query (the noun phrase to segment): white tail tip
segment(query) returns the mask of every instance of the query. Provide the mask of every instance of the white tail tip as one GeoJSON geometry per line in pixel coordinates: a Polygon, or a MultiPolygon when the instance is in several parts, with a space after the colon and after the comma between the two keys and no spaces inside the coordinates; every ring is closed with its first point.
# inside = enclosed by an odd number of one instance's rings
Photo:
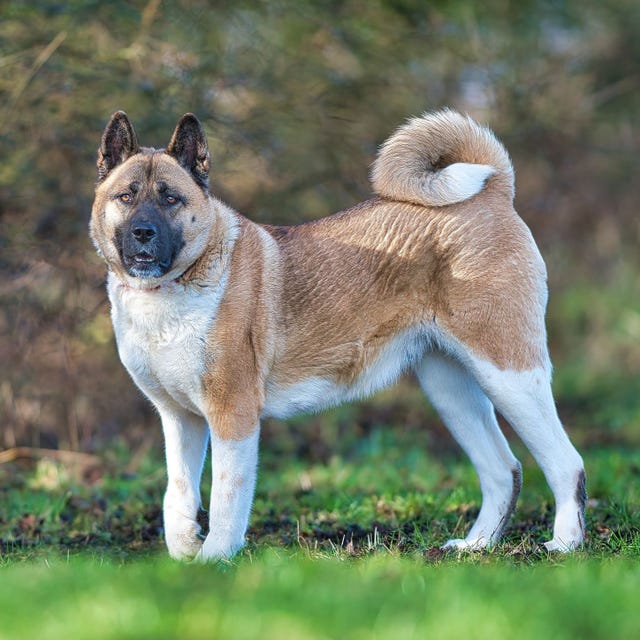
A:
{"type": "Polygon", "coordinates": [[[493,166],[487,165],[464,163],[454,163],[434,173],[426,172],[424,179],[424,185],[426,192],[430,193],[433,205],[440,206],[464,201],[476,195],[483,189],[488,178],[498,171],[493,166]]]}

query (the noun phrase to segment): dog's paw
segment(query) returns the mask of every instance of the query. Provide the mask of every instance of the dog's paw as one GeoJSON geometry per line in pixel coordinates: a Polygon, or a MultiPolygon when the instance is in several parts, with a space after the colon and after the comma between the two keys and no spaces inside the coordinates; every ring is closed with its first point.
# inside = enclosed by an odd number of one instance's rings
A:
{"type": "Polygon", "coordinates": [[[557,539],[554,538],[550,541],[543,543],[543,547],[549,552],[568,553],[576,550],[580,545],[582,541],[569,541],[569,542],[557,539]]]}
{"type": "Polygon", "coordinates": [[[452,539],[446,542],[440,549],[446,550],[469,551],[478,551],[484,549],[488,546],[488,541],[483,536],[471,539],[452,539]]]}
{"type": "Polygon", "coordinates": [[[203,544],[203,540],[200,534],[201,528],[197,521],[188,518],[174,511],[165,512],[165,540],[170,556],[175,559],[185,561],[194,559],[200,551],[203,544]]]}
{"type": "Polygon", "coordinates": [[[206,563],[224,561],[231,559],[239,549],[244,546],[244,537],[233,536],[225,532],[210,532],[204,541],[195,558],[196,562],[206,563]]]}

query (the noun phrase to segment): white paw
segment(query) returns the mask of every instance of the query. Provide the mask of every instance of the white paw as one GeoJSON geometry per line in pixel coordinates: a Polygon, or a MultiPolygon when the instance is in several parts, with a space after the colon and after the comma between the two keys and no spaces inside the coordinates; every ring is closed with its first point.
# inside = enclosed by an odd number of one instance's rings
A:
{"type": "Polygon", "coordinates": [[[188,518],[172,510],[165,510],[164,517],[165,541],[171,557],[178,560],[192,560],[199,552],[203,543],[202,537],[200,535],[201,527],[196,521],[188,518]]]}
{"type": "Polygon", "coordinates": [[[194,560],[202,563],[222,561],[231,559],[239,549],[244,546],[244,538],[227,532],[213,531],[208,534],[194,560]]]}
{"type": "Polygon", "coordinates": [[[579,541],[564,541],[555,538],[550,541],[544,543],[543,545],[547,551],[554,552],[567,553],[575,550],[582,543],[579,541]]]}
{"type": "Polygon", "coordinates": [[[477,537],[469,539],[452,539],[447,542],[440,548],[444,550],[475,551],[482,550],[488,546],[488,542],[486,538],[482,537],[477,537]]]}

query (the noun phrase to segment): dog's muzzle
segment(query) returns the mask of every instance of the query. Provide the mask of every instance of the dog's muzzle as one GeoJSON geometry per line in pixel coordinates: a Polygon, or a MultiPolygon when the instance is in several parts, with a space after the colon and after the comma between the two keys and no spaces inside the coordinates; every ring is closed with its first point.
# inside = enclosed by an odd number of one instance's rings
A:
{"type": "Polygon", "coordinates": [[[181,244],[179,231],[173,231],[162,215],[152,210],[143,210],[133,215],[123,226],[116,235],[116,240],[123,264],[127,271],[131,276],[143,278],[160,277],[164,275],[169,271],[181,244]]]}

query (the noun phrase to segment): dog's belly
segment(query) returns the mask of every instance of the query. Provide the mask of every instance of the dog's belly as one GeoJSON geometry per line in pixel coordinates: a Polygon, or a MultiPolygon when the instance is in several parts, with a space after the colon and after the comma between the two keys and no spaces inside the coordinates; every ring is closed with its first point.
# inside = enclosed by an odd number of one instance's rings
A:
{"type": "Polygon", "coordinates": [[[391,339],[378,355],[372,364],[363,370],[353,382],[345,383],[321,376],[310,376],[289,384],[279,384],[273,381],[267,384],[265,405],[261,417],[286,418],[299,413],[315,412],[345,402],[366,397],[395,382],[400,375],[422,358],[431,343],[431,338],[424,328],[410,329],[391,339]]]}

